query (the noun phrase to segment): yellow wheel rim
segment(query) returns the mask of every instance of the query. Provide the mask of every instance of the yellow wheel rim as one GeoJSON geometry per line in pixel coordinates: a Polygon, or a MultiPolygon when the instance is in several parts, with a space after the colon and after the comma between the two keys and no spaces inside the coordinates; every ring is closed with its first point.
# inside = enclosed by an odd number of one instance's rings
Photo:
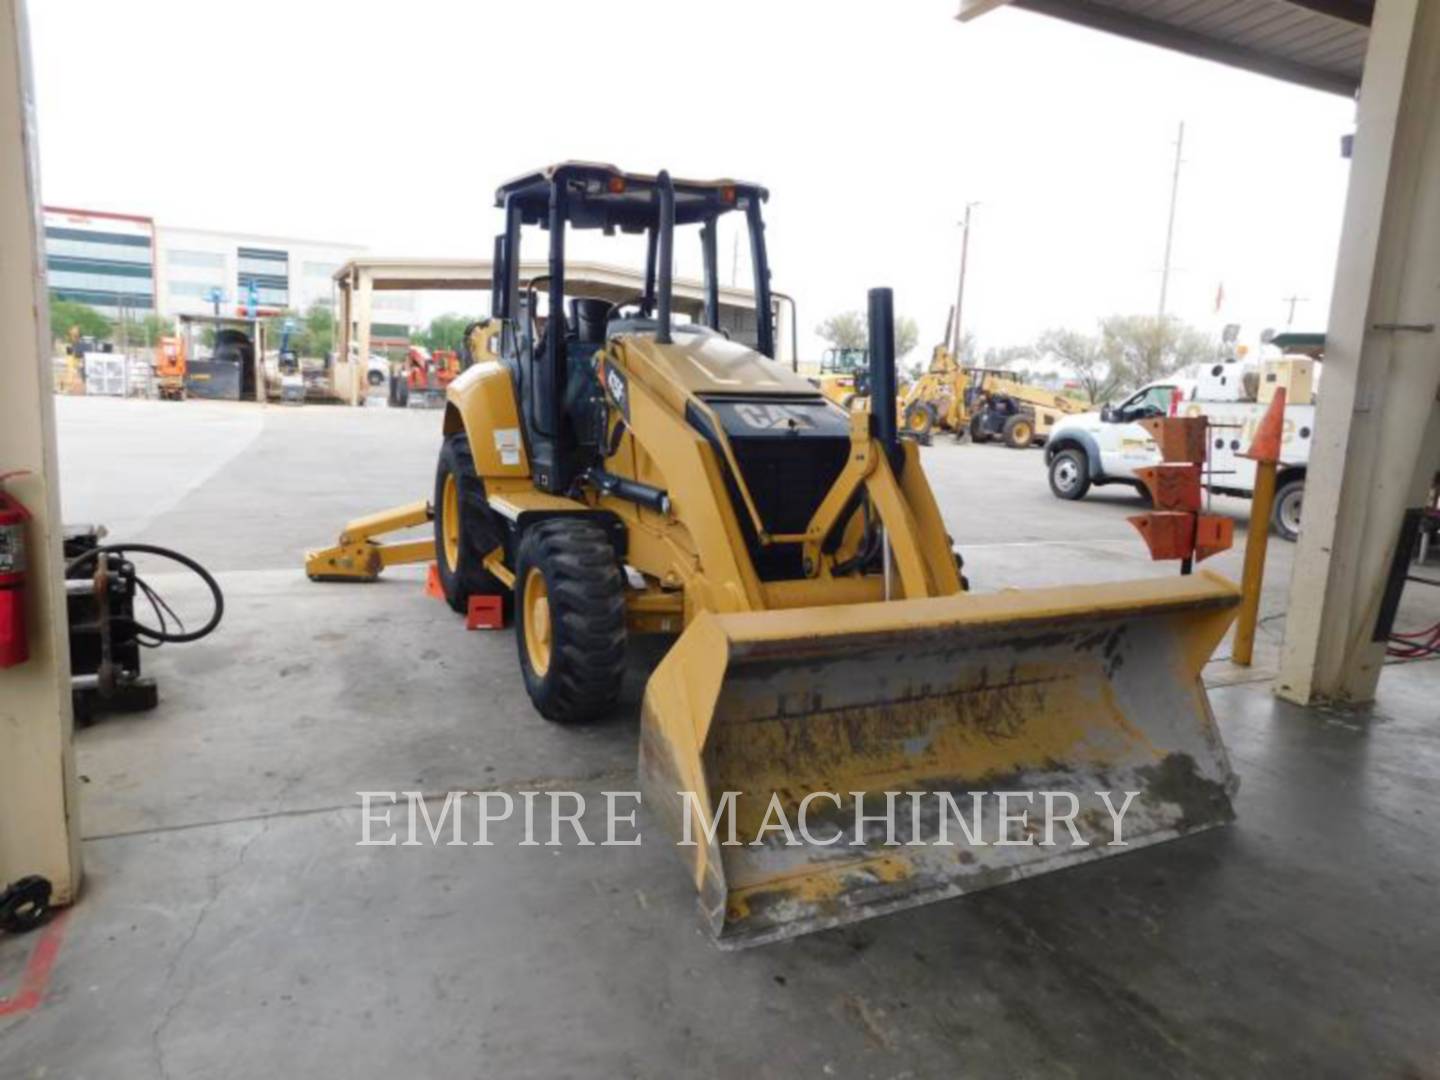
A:
{"type": "Polygon", "coordinates": [[[538,569],[532,568],[525,579],[522,602],[526,651],[531,667],[535,674],[542,677],[547,673],[550,662],[552,643],[552,627],[547,587],[543,576],[538,569]]]}
{"type": "Polygon", "coordinates": [[[449,472],[445,478],[442,491],[441,528],[446,565],[452,572],[458,568],[460,540],[460,520],[458,486],[455,475],[449,472]]]}
{"type": "Polygon", "coordinates": [[[909,415],[909,425],[912,431],[923,432],[927,426],[928,417],[923,410],[917,409],[911,411],[909,415]]]}
{"type": "Polygon", "coordinates": [[[1033,437],[1033,432],[1029,424],[1023,423],[1014,426],[1013,431],[1017,442],[1026,443],[1031,441],[1033,437]]]}

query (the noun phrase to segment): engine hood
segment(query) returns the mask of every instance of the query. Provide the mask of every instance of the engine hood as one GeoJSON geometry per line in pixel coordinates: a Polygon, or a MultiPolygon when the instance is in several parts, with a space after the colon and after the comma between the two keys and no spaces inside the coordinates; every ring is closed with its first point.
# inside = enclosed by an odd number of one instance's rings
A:
{"type": "Polygon", "coordinates": [[[815,398],[819,392],[811,382],[783,365],[742,344],[729,340],[718,334],[685,332],[677,329],[672,344],[663,345],[656,342],[652,334],[626,334],[620,339],[624,346],[635,351],[666,372],[689,394],[695,396],[732,395],[815,398]]]}

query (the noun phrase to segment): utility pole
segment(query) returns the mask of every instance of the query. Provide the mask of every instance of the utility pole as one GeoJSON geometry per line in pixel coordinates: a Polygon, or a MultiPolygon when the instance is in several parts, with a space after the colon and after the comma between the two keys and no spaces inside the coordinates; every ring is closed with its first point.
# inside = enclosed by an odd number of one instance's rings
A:
{"type": "Polygon", "coordinates": [[[961,355],[962,329],[962,310],[968,259],[968,246],[970,237],[972,208],[979,205],[978,201],[966,202],[963,221],[959,223],[962,228],[962,244],[952,331],[951,353],[957,364],[963,363],[961,355]]]}
{"type": "Polygon", "coordinates": [[[1158,321],[1163,322],[1166,314],[1168,287],[1171,265],[1178,187],[1181,169],[1185,124],[1181,120],[1178,129],[1171,191],[1162,270],[1158,309],[1158,321]]]}
{"type": "Polygon", "coordinates": [[[1282,302],[1289,305],[1288,315],[1286,325],[1289,326],[1293,325],[1297,303],[1308,302],[1308,297],[1293,295],[1288,297],[1282,298],[1282,302]]]}

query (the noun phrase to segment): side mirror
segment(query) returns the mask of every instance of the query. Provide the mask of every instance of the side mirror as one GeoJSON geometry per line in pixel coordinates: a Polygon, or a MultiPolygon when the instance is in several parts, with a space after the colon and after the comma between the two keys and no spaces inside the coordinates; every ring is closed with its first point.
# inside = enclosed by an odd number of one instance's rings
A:
{"type": "Polygon", "coordinates": [[[1119,412],[1113,405],[1105,404],[1101,410],[1101,418],[1102,422],[1109,423],[1117,422],[1119,412]]]}

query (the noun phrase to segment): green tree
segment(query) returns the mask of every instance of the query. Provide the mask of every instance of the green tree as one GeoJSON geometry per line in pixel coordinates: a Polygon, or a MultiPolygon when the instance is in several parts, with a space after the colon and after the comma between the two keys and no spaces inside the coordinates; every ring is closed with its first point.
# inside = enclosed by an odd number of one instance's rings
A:
{"type": "Polygon", "coordinates": [[[1216,344],[1205,334],[1177,318],[1140,315],[1112,315],[1100,321],[1100,348],[1119,386],[1133,389],[1195,363],[1215,358],[1216,344]]]}
{"type": "MultiPolygon", "coordinates": [[[[837,349],[865,349],[868,345],[868,319],[862,312],[852,310],[830,316],[816,328],[816,334],[837,349]]],[[[895,325],[896,352],[897,360],[904,357],[913,350],[918,342],[918,324],[911,316],[898,316],[895,325]]]]}
{"type": "Polygon", "coordinates": [[[1070,329],[1054,328],[1042,334],[1036,346],[1041,355],[1049,357],[1063,369],[1073,375],[1084,391],[1090,404],[1105,400],[1115,394],[1118,378],[1102,348],[1098,337],[1070,329]]]}
{"type": "Polygon", "coordinates": [[[817,326],[815,333],[836,349],[864,349],[868,343],[867,320],[862,313],[852,310],[832,315],[817,326]]]}
{"type": "Polygon", "coordinates": [[[311,351],[304,354],[319,357],[325,357],[334,349],[335,333],[335,317],[331,306],[324,301],[316,300],[309,308],[304,317],[304,325],[307,337],[306,344],[311,351]]]}
{"type": "Polygon", "coordinates": [[[1027,364],[1037,358],[1037,347],[1029,344],[989,347],[983,353],[982,367],[1000,370],[1015,369],[1017,374],[1028,373],[1028,369],[1021,369],[1018,365],[1027,364]]]}
{"type": "Polygon", "coordinates": [[[173,335],[174,331],[174,324],[172,320],[151,312],[138,319],[129,317],[122,322],[117,322],[112,326],[110,334],[111,339],[118,342],[122,341],[132,347],[154,347],[161,337],[173,335]]]}
{"type": "Polygon", "coordinates": [[[79,302],[59,300],[49,304],[52,339],[63,341],[68,339],[71,329],[76,329],[80,335],[100,339],[107,338],[111,331],[111,322],[93,308],[79,302]]]}
{"type": "Polygon", "coordinates": [[[431,350],[444,349],[458,352],[462,347],[465,328],[474,321],[473,317],[452,313],[447,313],[433,318],[428,327],[421,333],[412,335],[412,341],[423,345],[431,350]]]}

